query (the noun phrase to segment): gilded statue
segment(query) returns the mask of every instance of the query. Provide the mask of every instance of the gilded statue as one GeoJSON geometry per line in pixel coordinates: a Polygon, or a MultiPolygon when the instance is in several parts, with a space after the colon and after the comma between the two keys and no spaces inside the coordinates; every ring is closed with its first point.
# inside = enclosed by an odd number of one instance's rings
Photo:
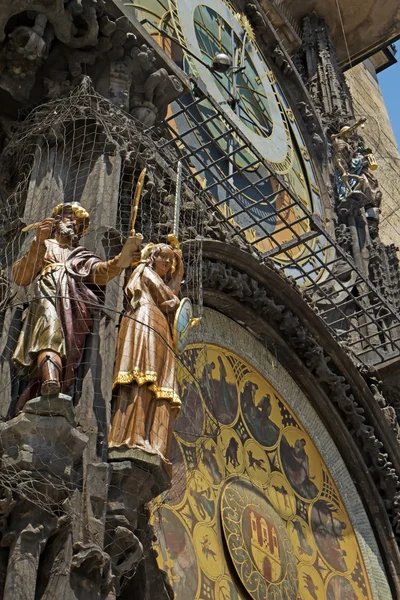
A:
{"type": "Polygon", "coordinates": [[[139,448],[145,452],[159,455],[164,459],[168,459],[172,436],[173,425],[181,404],[175,379],[175,359],[171,329],[171,325],[180,303],[178,295],[183,275],[183,263],[180,249],[167,244],[149,244],[143,248],[140,263],[133,272],[125,289],[129,300],[129,309],[121,321],[117,345],[114,379],[113,415],[109,441],[110,452],[119,448],[129,458],[129,449],[139,448]]]}
{"type": "Polygon", "coordinates": [[[26,402],[39,394],[43,396],[51,396],[60,392],[68,393],[73,387],[76,369],[81,359],[85,338],[91,327],[94,309],[101,305],[102,288],[112,279],[121,273],[122,269],[139,258],[137,240],[134,236],[128,238],[120,255],[111,260],[104,262],[89,250],[78,245],[80,238],[89,228],[89,213],[77,202],[56,205],[51,217],[25,229],[36,228],[36,235],[28,251],[13,265],[12,278],[18,286],[27,286],[34,282],[35,294],[24,314],[23,325],[13,357],[14,364],[24,371],[29,379],[27,387],[19,398],[16,410],[21,410],[26,402]]]}
{"type": "Polygon", "coordinates": [[[359,127],[363,127],[367,118],[360,118],[354,125],[342,127],[338,133],[331,136],[333,148],[335,153],[335,164],[337,169],[336,178],[336,184],[340,201],[345,201],[347,197],[357,192],[367,193],[370,187],[370,181],[375,180],[369,172],[377,168],[374,155],[369,150],[362,152],[354,149],[350,141],[351,137],[359,127]]]}

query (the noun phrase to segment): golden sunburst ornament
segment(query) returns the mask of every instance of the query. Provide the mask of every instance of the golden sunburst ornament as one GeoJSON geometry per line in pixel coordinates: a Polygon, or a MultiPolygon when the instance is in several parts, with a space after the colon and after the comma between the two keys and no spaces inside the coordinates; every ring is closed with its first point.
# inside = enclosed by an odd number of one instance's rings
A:
{"type": "Polygon", "coordinates": [[[248,40],[249,40],[254,43],[255,41],[255,36],[254,31],[247,17],[247,16],[242,13],[236,12],[234,16],[240,24],[247,36],[248,40]]]}

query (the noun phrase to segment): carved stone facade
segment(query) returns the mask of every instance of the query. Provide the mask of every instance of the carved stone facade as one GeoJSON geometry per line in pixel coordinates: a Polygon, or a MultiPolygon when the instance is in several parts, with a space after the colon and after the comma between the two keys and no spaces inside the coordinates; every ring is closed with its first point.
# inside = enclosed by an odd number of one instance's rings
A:
{"type": "Polygon", "coordinates": [[[60,0],[53,3],[37,2],[32,6],[24,1],[3,3],[1,12],[0,35],[1,44],[0,55],[0,88],[20,105],[57,98],[68,93],[77,83],[82,75],[89,75],[98,91],[145,125],[150,126],[164,118],[169,103],[183,92],[182,82],[161,63],[152,47],[148,46],[135,32],[131,22],[124,14],[117,16],[118,10],[110,4],[111,11],[105,8],[105,3],[88,0],[66,3],[60,0]]]}
{"type": "MultiPolygon", "coordinates": [[[[104,257],[115,256],[128,229],[132,180],[144,164],[152,163],[143,197],[144,205],[157,188],[157,199],[166,199],[158,209],[156,235],[164,236],[168,228],[170,187],[175,175],[161,156],[143,129],[163,120],[169,103],[185,91],[185,78],[175,76],[173,63],[164,60],[153,50],[153,41],[140,37],[129,19],[110,2],[111,12],[103,3],[84,1],[65,3],[7,3],[1,7],[0,98],[10,109],[2,116],[1,247],[1,337],[2,404],[1,443],[1,530],[2,536],[0,598],[50,598],[119,598],[140,565],[142,589],[151,587],[146,578],[159,579],[160,597],[169,598],[162,576],[152,566],[151,536],[142,506],[161,492],[168,483],[153,476],[150,468],[133,473],[131,463],[107,463],[104,447],[111,390],[108,377],[112,373],[115,342],[115,317],[97,313],[86,349],[73,406],[70,397],[37,398],[27,404],[24,411],[15,417],[15,401],[22,390],[10,358],[21,324],[22,307],[30,300],[9,282],[9,269],[24,242],[23,226],[42,219],[51,206],[78,195],[62,172],[67,162],[56,157],[68,153],[71,170],[83,174],[85,182],[79,194],[94,218],[92,232],[87,243],[104,257]],[[26,119],[26,112],[18,122],[18,109],[41,102],[41,106],[26,119]],[[27,170],[27,186],[20,187],[23,164],[27,170]],[[107,143],[104,126],[107,122],[112,132],[107,143]],[[38,150],[28,157],[31,142],[38,150]],[[75,135],[79,125],[86,136],[75,135]],[[75,101],[67,98],[75,88],[75,101]],[[68,109],[58,120],[59,112],[68,109]],[[103,204],[98,206],[98,193],[103,204]]],[[[107,289],[105,304],[116,309],[119,303],[120,282],[107,289]]],[[[145,234],[151,223],[142,218],[141,226],[145,234]]],[[[136,590],[136,598],[146,597],[136,590]]]]}
{"type": "Polygon", "coordinates": [[[303,20],[303,37],[302,46],[296,58],[296,64],[307,86],[315,106],[318,110],[325,125],[330,128],[336,124],[338,128],[353,117],[352,102],[343,74],[339,66],[335,49],[330,38],[328,26],[325,21],[314,13],[303,20]]]}
{"type": "MultiPolygon", "coordinates": [[[[138,175],[146,165],[147,173],[137,225],[147,240],[163,241],[172,229],[175,177],[176,148],[170,147],[159,133],[145,133],[141,122],[134,120],[95,91],[87,76],[67,98],[55,99],[33,110],[5,143],[2,159],[4,187],[10,191],[18,180],[21,163],[26,166],[28,175],[25,186],[15,188],[2,205],[2,330],[0,407],[2,416],[0,436],[0,480],[4,488],[2,578],[0,597],[42,598],[62,595],[66,598],[124,598],[151,598],[156,585],[159,598],[171,598],[168,583],[156,565],[152,544],[153,533],[147,522],[144,505],[169,486],[170,477],[159,464],[146,463],[135,468],[131,462],[107,462],[107,429],[109,425],[112,375],[114,363],[117,319],[122,307],[121,292],[124,282],[122,278],[108,285],[104,301],[107,311],[97,311],[76,378],[73,403],[70,396],[36,398],[26,404],[24,411],[16,416],[16,402],[25,385],[12,363],[11,358],[21,327],[22,310],[29,305],[30,296],[9,281],[8,274],[12,263],[30,240],[22,227],[43,218],[55,203],[78,197],[63,174],[65,162],[54,160],[56,156],[67,156],[70,170],[81,174],[80,200],[91,213],[91,231],[84,241],[104,258],[112,258],[120,251],[123,237],[128,234],[133,190],[138,175]],[[68,131],[78,126],[92,132],[81,142],[78,135],[68,139],[68,131]],[[38,132],[46,143],[36,152],[38,132]],[[85,152],[90,155],[90,162],[85,166],[85,152]],[[54,427],[57,431],[57,444],[53,442],[54,427]],[[103,194],[101,205],[97,199],[99,193],[103,194]]],[[[201,235],[204,227],[208,236],[230,240],[233,232],[225,228],[201,202],[200,189],[184,187],[181,221],[185,225],[180,235],[181,241],[201,235]]]]}
{"type": "MultiPolygon", "coordinates": [[[[140,171],[148,168],[136,228],[151,242],[162,241],[173,228],[177,162],[183,153],[161,125],[171,102],[187,91],[187,79],[118,4],[90,0],[49,2],[18,0],[0,7],[0,105],[7,100],[7,109],[0,116],[0,379],[0,599],[39,600],[61,597],[65,600],[169,600],[174,596],[167,575],[157,567],[147,503],[167,489],[171,479],[156,457],[146,462],[108,461],[107,446],[117,325],[124,306],[124,275],[107,285],[103,306],[96,311],[76,378],[74,397],[36,398],[16,415],[16,401],[26,385],[10,360],[21,329],[21,319],[32,297],[10,283],[10,266],[31,238],[22,229],[42,219],[55,204],[79,199],[92,215],[91,229],[84,244],[107,260],[115,256],[129,233],[133,192],[140,171]]],[[[273,339],[304,376],[304,388],[322,417],[325,408],[337,427],[335,439],[343,455],[351,449],[350,467],[364,501],[371,500],[369,516],[388,560],[388,573],[399,598],[400,592],[395,570],[400,567],[397,544],[400,540],[400,399],[394,376],[382,388],[379,373],[354,364],[317,315],[321,302],[318,293],[304,294],[268,261],[260,261],[227,220],[222,223],[209,195],[184,164],[181,223],[187,272],[187,293],[197,302],[203,289],[205,302],[248,328],[263,342],[273,339]],[[202,241],[206,258],[201,265],[202,241]]],[[[313,15],[304,21],[304,44],[294,63],[284,51],[257,2],[242,3],[261,42],[290,88],[304,123],[304,134],[319,161],[327,190],[335,188],[333,153],[328,150],[332,137],[353,118],[351,102],[325,23],[313,15]]],[[[336,194],[336,240],[395,307],[400,307],[400,280],[395,249],[380,242],[377,217],[381,200],[378,182],[361,159],[362,190],[350,188],[343,198],[336,194]]],[[[346,155],[341,184],[353,157],[370,155],[356,134],[344,142],[346,155]]],[[[355,275],[338,262],[351,291],[355,286],[355,275]]],[[[346,292],[339,294],[333,285],[338,305],[348,304],[346,292]]],[[[376,316],[389,331],[393,327],[386,314],[376,316]]]]}
{"type": "MultiPolygon", "coordinates": [[[[303,44],[296,57],[296,62],[320,115],[330,147],[327,157],[335,206],[336,239],[345,252],[351,256],[357,268],[375,285],[377,290],[392,303],[396,311],[399,304],[399,291],[400,278],[395,247],[383,245],[379,235],[379,226],[381,207],[385,202],[378,180],[375,176],[376,162],[372,149],[366,146],[360,128],[369,127],[364,116],[356,122],[350,92],[336,56],[336,51],[331,41],[327,23],[314,14],[303,19],[303,44]]],[[[344,312],[349,316],[357,311],[357,304],[354,300],[354,294],[361,297],[360,303],[365,311],[374,315],[374,320],[378,325],[368,325],[365,331],[370,340],[380,331],[385,331],[392,340],[396,340],[399,334],[396,320],[385,314],[385,310],[374,308],[374,295],[368,294],[364,284],[355,285],[354,275],[348,274],[346,280],[347,296],[339,285],[335,299],[337,305],[345,307],[344,312]]],[[[390,357],[390,340],[387,346],[383,346],[383,351],[390,357]]],[[[336,284],[332,282],[329,289],[334,293],[336,284]]],[[[318,291],[315,300],[317,306],[319,301],[318,291]]]]}

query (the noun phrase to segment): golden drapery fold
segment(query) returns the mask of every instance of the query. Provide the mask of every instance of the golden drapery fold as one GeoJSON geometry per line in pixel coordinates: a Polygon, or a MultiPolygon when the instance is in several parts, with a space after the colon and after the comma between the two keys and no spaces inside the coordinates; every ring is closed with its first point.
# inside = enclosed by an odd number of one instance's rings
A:
{"type": "Polygon", "coordinates": [[[109,439],[109,448],[125,446],[129,448],[142,447],[151,452],[157,452],[167,457],[172,434],[173,421],[179,411],[181,403],[177,390],[175,378],[175,356],[173,351],[170,321],[179,305],[179,299],[155,271],[147,264],[141,264],[136,269],[127,285],[126,292],[130,301],[130,310],[122,318],[118,338],[113,386],[114,390],[114,414],[109,439]]]}

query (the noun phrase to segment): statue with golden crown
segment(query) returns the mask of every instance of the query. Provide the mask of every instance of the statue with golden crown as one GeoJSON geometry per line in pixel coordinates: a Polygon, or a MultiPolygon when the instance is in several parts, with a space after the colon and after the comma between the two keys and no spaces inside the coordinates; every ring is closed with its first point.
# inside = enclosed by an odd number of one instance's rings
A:
{"type": "Polygon", "coordinates": [[[13,266],[13,279],[18,286],[27,286],[34,282],[35,294],[24,314],[22,328],[13,357],[14,364],[28,377],[28,385],[17,402],[17,412],[23,409],[26,402],[37,396],[53,396],[62,392],[68,394],[73,387],[76,368],[80,362],[86,336],[90,329],[94,310],[101,305],[102,289],[109,281],[121,273],[122,269],[140,257],[137,236],[129,236],[120,256],[106,262],[79,244],[80,237],[89,229],[89,213],[77,202],[56,205],[51,217],[27,227],[25,231],[36,228],[36,235],[29,249],[13,266]]]}

